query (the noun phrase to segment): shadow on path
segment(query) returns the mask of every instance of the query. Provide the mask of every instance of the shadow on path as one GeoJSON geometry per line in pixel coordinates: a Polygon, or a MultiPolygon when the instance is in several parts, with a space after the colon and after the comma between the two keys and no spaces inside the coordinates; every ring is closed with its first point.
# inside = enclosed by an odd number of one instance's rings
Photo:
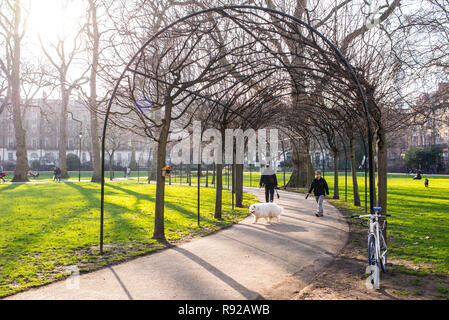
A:
{"type": "Polygon", "coordinates": [[[251,300],[253,299],[260,300],[265,299],[261,295],[245,287],[209,263],[191,252],[180,247],[173,247],[172,249],[183,255],[191,260],[201,266],[209,272],[224,282],[244,296],[247,299],[251,300]]]}

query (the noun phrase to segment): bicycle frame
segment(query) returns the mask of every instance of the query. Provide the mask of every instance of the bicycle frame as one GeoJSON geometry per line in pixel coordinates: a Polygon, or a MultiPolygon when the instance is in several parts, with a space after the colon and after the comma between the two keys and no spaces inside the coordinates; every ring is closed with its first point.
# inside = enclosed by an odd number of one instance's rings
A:
{"type": "MultiPolygon", "coordinates": [[[[384,252],[382,254],[381,241],[381,237],[379,223],[379,217],[384,216],[391,216],[389,215],[380,214],[381,208],[375,208],[374,213],[366,215],[352,216],[350,218],[369,218],[370,223],[369,227],[368,238],[368,247],[370,244],[369,242],[372,236],[374,239],[375,248],[374,257],[375,261],[374,266],[370,262],[369,269],[370,273],[370,277],[374,276],[374,280],[372,283],[376,289],[379,289],[379,267],[382,266],[383,271],[386,271],[385,267],[386,261],[386,257],[387,249],[385,239],[383,240],[383,244],[385,244],[384,252]]],[[[370,248],[367,249],[370,250],[370,248]]]]}

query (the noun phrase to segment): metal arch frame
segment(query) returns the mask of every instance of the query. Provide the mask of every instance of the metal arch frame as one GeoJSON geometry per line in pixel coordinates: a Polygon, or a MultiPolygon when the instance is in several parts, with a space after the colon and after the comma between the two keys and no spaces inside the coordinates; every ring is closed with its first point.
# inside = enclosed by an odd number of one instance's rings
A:
{"type": "Polygon", "coordinates": [[[160,30],[148,39],[144,44],[135,54],[126,66],[117,81],[107,106],[102,133],[101,174],[101,215],[100,238],[100,254],[103,255],[104,211],[104,193],[105,183],[104,179],[105,173],[105,140],[110,111],[114,100],[116,96],[118,88],[125,75],[134,61],[156,37],[178,24],[196,16],[212,12],[217,12],[238,9],[250,9],[274,14],[291,20],[305,27],[323,40],[326,44],[330,46],[345,65],[351,74],[354,81],[357,86],[362,99],[367,127],[368,143],[369,178],[370,200],[370,209],[371,213],[374,205],[374,169],[373,138],[367,99],[366,94],[352,66],[337,47],[326,37],[320,32],[309,24],[299,18],[278,10],[260,6],[246,5],[227,5],[201,10],[185,16],[168,25],[160,30]]]}

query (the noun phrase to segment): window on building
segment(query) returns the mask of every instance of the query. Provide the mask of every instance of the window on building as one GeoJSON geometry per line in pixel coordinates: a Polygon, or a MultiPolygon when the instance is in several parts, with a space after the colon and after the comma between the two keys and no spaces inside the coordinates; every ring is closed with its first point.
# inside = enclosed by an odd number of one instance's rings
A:
{"type": "Polygon", "coordinates": [[[8,159],[9,161],[13,161],[13,153],[9,152],[11,153],[8,153],[8,159]]]}
{"type": "Polygon", "coordinates": [[[8,148],[13,149],[14,147],[14,139],[10,137],[9,139],[8,137],[8,148]]]}

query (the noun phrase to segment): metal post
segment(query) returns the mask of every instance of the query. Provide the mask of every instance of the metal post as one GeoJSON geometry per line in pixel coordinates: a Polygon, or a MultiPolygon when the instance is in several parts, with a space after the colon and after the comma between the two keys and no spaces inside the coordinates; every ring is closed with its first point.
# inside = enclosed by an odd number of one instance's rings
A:
{"type": "Polygon", "coordinates": [[[230,187],[230,176],[229,178],[230,174],[230,165],[228,165],[227,168],[227,188],[229,191],[230,187]]]}
{"type": "Polygon", "coordinates": [[[234,174],[235,176],[234,163],[232,166],[232,172],[231,170],[232,178],[232,210],[234,210],[234,195],[235,191],[234,187],[235,183],[235,178],[234,174]]]}
{"type": "Polygon", "coordinates": [[[82,133],[80,130],[79,139],[80,137],[79,144],[79,181],[80,183],[81,172],[80,174],[81,170],[81,151],[82,145],[81,147],[82,141],[82,133]]]}
{"type": "Polygon", "coordinates": [[[252,187],[252,169],[251,164],[249,164],[250,174],[250,187],[252,187]]]}
{"type": "Polygon", "coordinates": [[[321,150],[322,156],[322,172],[323,170],[322,175],[324,179],[325,176],[325,156],[323,150],[321,150]]]}
{"type": "Polygon", "coordinates": [[[348,163],[347,158],[345,158],[345,202],[347,202],[347,173],[348,169],[347,167],[348,163]]]}
{"type": "Polygon", "coordinates": [[[198,208],[198,226],[200,226],[200,176],[201,164],[198,164],[197,171],[197,175],[198,181],[197,185],[198,197],[197,210],[198,208]]]}

